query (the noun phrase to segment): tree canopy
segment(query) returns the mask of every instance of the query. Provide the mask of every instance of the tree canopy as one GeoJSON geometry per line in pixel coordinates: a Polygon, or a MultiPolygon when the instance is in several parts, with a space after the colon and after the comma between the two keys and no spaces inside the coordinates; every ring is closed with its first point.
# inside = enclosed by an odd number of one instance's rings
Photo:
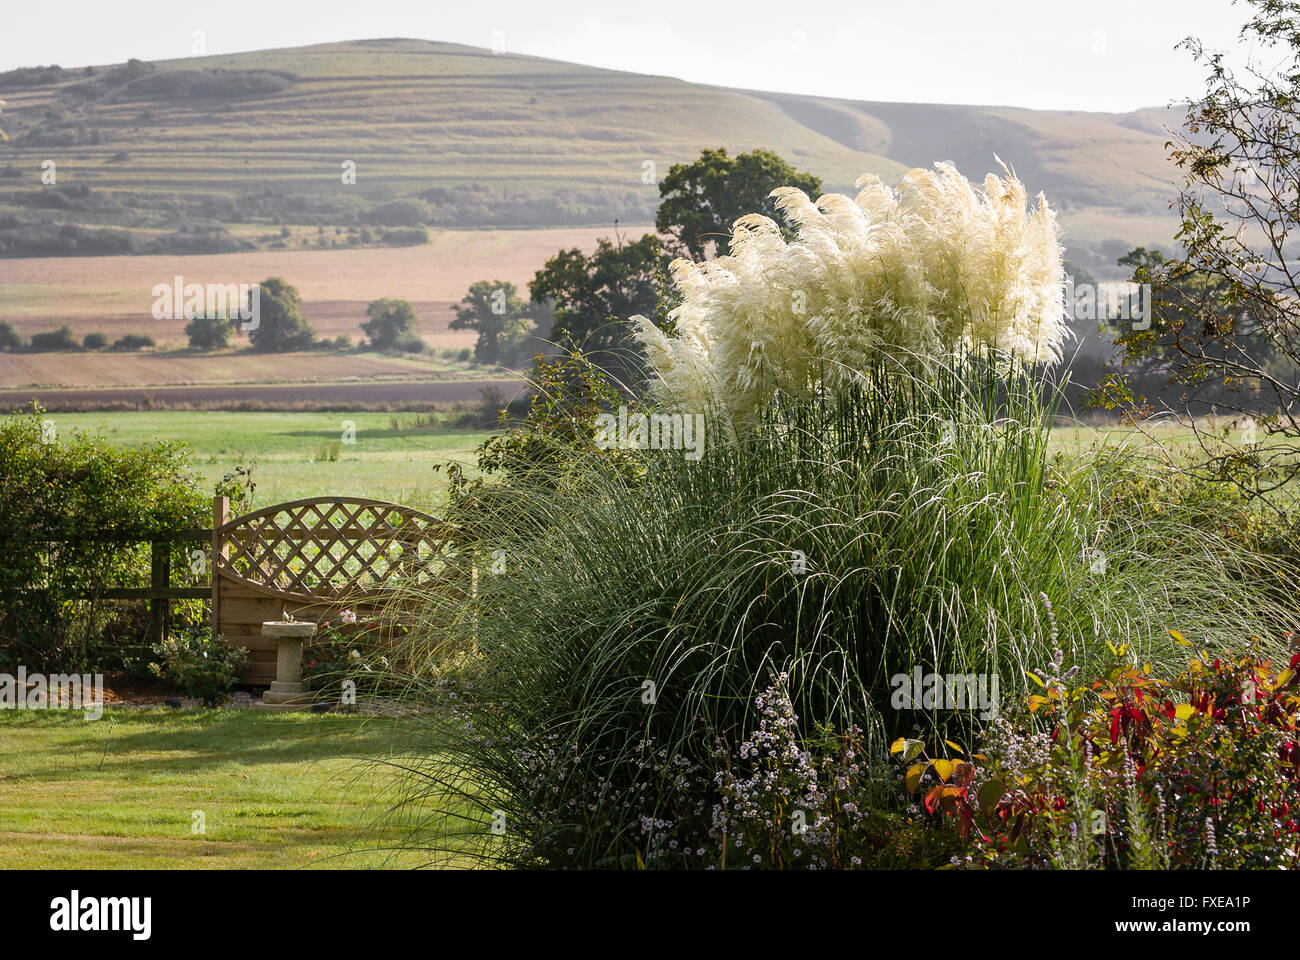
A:
{"type": "Polygon", "coordinates": [[[417,332],[417,317],[411,303],[402,299],[382,298],[369,304],[366,312],[369,319],[361,324],[361,328],[368,338],[373,349],[382,350],[402,350],[417,353],[424,345],[417,332]]]}
{"type": "Polygon", "coordinates": [[[254,350],[265,352],[281,352],[309,349],[315,344],[315,331],[301,313],[302,300],[296,288],[279,277],[270,277],[259,284],[257,324],[249,329],[249,338],[254,350]]]}
{"type": "Polygon", "coordinates": [[[667,265],[669,260],[657,235],[647,234],[632,242],[599,238],[595,252],[588,256],[577,248],[561,251],[545,263],[528,285],[532,301],[550,303],[556,316],[550,337],[564,350],[579,349],[606,370],[623,375],[634,366],[628,318],[640,314],[662,321],[665,311],[664,292],[667,288],[667,265]]]}
{"type": "Polygon", "coordinates": [[[455,316],[449,327],[454,330],[475,330],[478,335],[475,347],[475,357],[478,362],[488,364],[518,362],[520,349],[532,330],[532,322],[526,315],[527,305],[518,294],[516,287],[510,282],[485,280],[473,283],[457,306],[453,306],[455,316]]]}
{"type": "Polygon", "coordinates": [[[823,191],[820,178],[810,173],[798,171],[778,155],[768,150],[759,149],[731,157],[725,148],[704,149],[697,161],[690,164],[674,164],[659,186],[661,200],[656,218],[658,232],[672,237],[677,251],[697,260],[704,259],[713,244],[719,256],[728,253],[733,222],[747,214],[762,213],[775,217],[776,211],[768,195],[776,187],[795,186],[815,199],[823,191]]]}

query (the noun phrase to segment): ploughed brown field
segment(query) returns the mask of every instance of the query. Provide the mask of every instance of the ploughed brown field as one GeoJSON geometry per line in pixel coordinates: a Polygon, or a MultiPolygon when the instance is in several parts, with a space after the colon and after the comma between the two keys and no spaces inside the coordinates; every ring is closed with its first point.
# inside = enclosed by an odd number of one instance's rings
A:
{"type": "Polygon", "coordinates": [[[31,387],[61,388],[90,387],[166,386],[370,380],[454,378],[455,374],[435,359],[396,355],[335,353],[326,351],[283,354],[259,354],[245,350],[210,353],[104,352],[35,353],[0,354],[0,389],[31,387]]]}
{"type": "Polygon", "coordinates": [[[0,390],[0,415],[24,407],[35,398],[48,412],[142,409],[213,410],[426,410],[482,403],[491,394],[508,401],[526,386],[522,379],[486,379],[370,381],[95,388],[35,388],[0,390]]]}
{"type": "MultiPolygon", "coordinates": [[[[420,246],[325,250],[291,250],[193,256],[134,256],[0,259],[0,318],[11,321],[23,337],[68,324],[79,338],[98,330],[115,339],[127,333],[148,334],[162,347],[185,345],[184,320],[155,320],[151,313],[154,284],[171,284],[178,274],[188,283],[254,283],[276,275],[298,288],[304,302],[303,311],[322,338],[348,334],[355,342],[363,337],[360,327],[368,302],[384,297],[410,300],[419,316],[421,335],[431,348],[455,348],[473,345],[473,333],[449,331],[453,306],[476,280],[500,280],[514,283],[526,299],[526,283],[547,259],[563,248],[577,247],[589,252],[601,236],[613,236],[613,226],[530,230],[432,231],[430,243],[420,246]]],[[[11,355],[0,356],[0,384],[12,383],[11,355]]],[[[634,240],[653,227],[620,225],[619,233],[634,240]]]]}

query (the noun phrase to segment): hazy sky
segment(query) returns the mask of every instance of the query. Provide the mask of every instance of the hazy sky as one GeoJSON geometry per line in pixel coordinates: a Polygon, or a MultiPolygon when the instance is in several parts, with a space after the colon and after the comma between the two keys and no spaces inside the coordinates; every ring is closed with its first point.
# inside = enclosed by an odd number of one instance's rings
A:
{"type": "Polygon", "coordinates": [[[557,3],[546,0],[366,0],[223,0],[217,3],[182,0],[66,0],[21,3],[14,0],[0,16],[0,68],[57,62],[64,67],[189,56],[194,31],[203,30],[208,54],[215,54],[353,39],[397,36],[456,42],[594,65],[723,85],[860,99],[1020,105],[1029,107],[1121,111],[1186,98],[1201,89],[1203,74],[1175,44],[1190,33],[1219,49],[1232,48],[1248,8],[1225,0],[1100,0],[1090,3],[1063,3],[1056,0],[912,0],[803,3],[786,0],[651,3],[626,0],[557,3]]]}

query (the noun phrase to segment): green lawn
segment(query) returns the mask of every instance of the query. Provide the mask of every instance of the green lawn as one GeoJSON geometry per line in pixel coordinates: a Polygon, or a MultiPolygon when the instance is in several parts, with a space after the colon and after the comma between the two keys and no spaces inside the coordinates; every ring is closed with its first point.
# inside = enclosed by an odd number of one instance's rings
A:
{"type": "Polygon", "coordinates": [[[303,868],[412,867],[428,859],[417,852],[390,852],[403,836],[400,827],[384,816],[392,801],[393,769],[374,762],[392,756],[411,728],[409,720],[234,710],[133,710],[109,708],[100,720],[88,723],[80,712],[0,711],[0,858],[8,868],[303,868]],[[194,832],[195,811],[203,812],[205,833],[194,832]]]}
{"type": "MultiPolygon", "coordinates": [[[[1051,441],[1052,449],[1067,452],[1087,452],[1105,446],[1111,448],[1140,449],[1149,454],[1157,454],[1162,449],[1176,460],[1189,457],[1195,460],[1201,453],[1196,432],[1189,426],[1163,422],[1144,424],[1140,429],[1126,424],[1080,422],[1074,425],[1053,427],[1051,441]]],[[[1214,441],[1221,446],[1242,445],[1245,439],[1243,424],[1230,417],[1220,417],[1214,420],[1206,419],[1199,421],[1198,428],[1203,438],[1214,441]]],[[[1280,443],[1277,438],[1266,438],[1262,426],[1256,430],[1258,438],[1264,445],[1280,443]]]]}
{"type": "Polygon", "coordinates": [[[183,440],[192,453],[191,462],[206,488],[236,466],[255,462],[256,506],[315,496],[361,496],[392,501],[431,511],[445,503],[446,473],[434,473],[433,464],[455,460],[466,464],[473,477],[474,450],[491,432],[414,426],[419,415],[410,413],[163,411],[146,411],[50,414],[61,436],[72,429],[101,430],[114,442],[129,447],[157,440],[183,440]],[[345,420],[354,423],[354,443],[344,443],[345,420]]]}

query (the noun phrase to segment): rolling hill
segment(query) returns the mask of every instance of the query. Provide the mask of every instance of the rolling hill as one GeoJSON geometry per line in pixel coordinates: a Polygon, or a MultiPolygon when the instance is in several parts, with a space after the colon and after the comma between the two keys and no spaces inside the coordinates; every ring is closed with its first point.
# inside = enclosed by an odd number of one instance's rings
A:
{"type": "Polygon", "coordinates": [[[724,145],[736,152],[763,146],[820,175],[830,190],[849,190],[861,172],[895,180],[908,167],[949,159],[974,180],[995,167],[995,153],[1056,205],[1069,232],[1072,258],[1096,272],[1133,243],[1169,242],[1172,171],[1163,156],[1165,110],[1145,110],[1123,115],[972,106],[863,102],[721,88],[451,44],[404,39],[379,39],[259,52],[85,68],[29,68],[0,75],[7,142],[0,143],[0,251],[12,256],[90,253],[214,253],[253,249],[326,248],[419,242],[418,228],[525,228],[650,222],[659,196],[653,180],[707,146],[724,145]],[[57,184],[42,184],[42,163],[56,164],[57,184]],[[355,184],[342,182],[348,161],[355,163],[355,184]]]}

